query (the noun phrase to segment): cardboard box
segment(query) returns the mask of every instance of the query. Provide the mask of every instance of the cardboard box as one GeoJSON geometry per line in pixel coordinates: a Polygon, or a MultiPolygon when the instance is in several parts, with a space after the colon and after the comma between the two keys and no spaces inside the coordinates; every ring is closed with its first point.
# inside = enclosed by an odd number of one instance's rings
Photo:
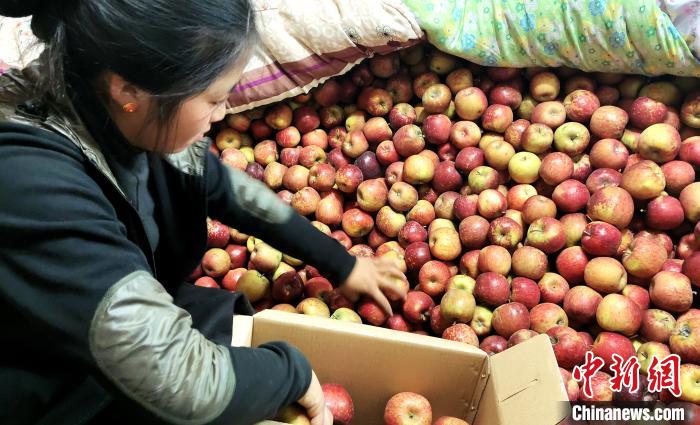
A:
{"type": "MultiPolygon", "coordinates": [[[[234,317],[233,346],[255,346],[275,340],[287,341],[301,350],[310,361],[321,382],[335,382],[343,384],[353,397],[356,413],[353,423],[359,425],[382,424],[385,405],[388,399],[398,392],[411,391],[424,395],[432,404],[434,420],[443,415],[460,417],[473,425],[555,425],[567,417],[563,402],[567,397],[550,343],[547,335],[541,335],[493,356],[466,344],[382,328],[271,310],[267,310],[252,316],[238,316],[234,317]]],[[[268,421],[263,424],[275,424],[268,421]]]]}

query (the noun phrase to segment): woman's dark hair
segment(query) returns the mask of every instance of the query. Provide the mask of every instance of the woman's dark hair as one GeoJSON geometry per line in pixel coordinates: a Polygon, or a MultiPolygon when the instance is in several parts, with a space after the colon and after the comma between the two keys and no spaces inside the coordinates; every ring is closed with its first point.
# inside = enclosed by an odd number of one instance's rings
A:
{"type": "Polygon", "coordinates": [[[66,85],[73,81],[91,82],[105,70],[112,71],[138,87],[153,94],[159,108],[158,117],[162,124],[173,118],[181,102],[202,92],[222,74],[247,56],[256,38],[253,11],[249,0],[2,0],[0,15],[17,17],[33,15],[32,28],[36,36],[46,44],[46,70],[42,72],[46,91],[57,96],[65,94],[66,85]]]}

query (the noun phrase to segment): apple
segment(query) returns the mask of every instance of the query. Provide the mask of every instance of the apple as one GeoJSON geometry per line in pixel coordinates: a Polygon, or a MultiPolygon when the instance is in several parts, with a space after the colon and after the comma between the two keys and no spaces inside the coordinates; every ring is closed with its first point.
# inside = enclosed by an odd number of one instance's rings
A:
{"type": "Polygon", "coordinates": [[[648,310],[650,303],[650,295],[647,289],[637,285],[629,284],[624,287],[621,294],[631,299],[639,306],[642,311],[648,310]]]}
{"type": "Polygon", "coordinates": [[[292,148],[284,148],[281,150],[279,160],[281,164],[287,167],[291,167],[299,164],[299,159],[302,147],[297,146],[292,148]]]}
{"type": "Polygon", "coordinates": [[[507,249],[513,249],[521,241],[523,234],[522,226],[512,219],[507,217],[499,217],[492,221],[489,227],[488,237],[491,243],[507,249]]]}
{"type": "Polygon", "coordinates": [[[496,354],[503,351],[508,348],[507,343],[508,343],[507,339],[499,335],[489,335],[482,340],[479,346],[480,349],[490,355],[496,354]]]}
{"type": "Polygon", "coordinates": [[[561,251],[556,260],[556,266],[557,270],[567,281],[573,285],[577,285],[584,282],[584,276],[585,268],[588,263],[588,257],[583,249],[579,246],[570,246],[561,251]]]}
{"type": "Polygon", "coordinates": [[[681,192],[679,198],[685,212],[687,220],[693,223],[700,221],[700,182],[695,182],[685,187],[681,192]]]}
{"type": "Polygon", "coordinates": [[[306,410],[298,404],[292,404],[283,408],[277,415],[275,419],[282,422],[286,424],[297,425],[311,425],[310,419],[307,415],[306,410]]]}
{"type": "Polygon", "coordinates": [[[374,226],[374,221],[371,215],[357,208],[351,208],[343,213],[342,220],[342,229],[351,237],[361,237],[369,234],[374,226]]]}
{"type": "Polygon", "coordinates": [[[425,228],[421,224],[416,221],[408,221],[401,229],[399,232],[398,237],[399,242],[402,247],[406,247],[411,244],[415,242],[424,242],[427,240],[428,234],[425,228]]]}
{"type": "Polygon", "coordinates": [[[462,177],[455,166],[455,163],[451,161],[442,161],[436,168],[432,183],[433,188],[439,193],[458,190],[462,187],[463,183],[462,177]]]}
{"type": "Polygon", "coordinates": [[[653,357],[657,357],[657,361],[663,360],[671,354],[669,347],[665,344],[660,342],[650,341],[652,342],[645,342],[637,349],[636,356],[640,364],[640,373],[647,375],[653,357]]]}
{"type": "Polygon", "coordinates": [[[238,280],[236,286],[236,291],[243,293],[251,302],[255,303],[268,295],[270,291],[270,281],[262,274],[256,270],[249,270],[242,274],[238,280]]]}
{"type": "Polygon", "coordinates": [[[295,271],[290,271],[285,273],[284,273],[274,280],[271,287],[271,294],[274,301],[281,303],[294,303],[303,293],[304,289],[304,285],[299,274],[295,271]]]}
{"type": "Polygon", "coordinates": [[[479,342],[478,337],[474,331],[468,324],[458,323],[448,327],[443,333],[441,338],[445,339],[465,343],[471,345],[475,347],[479,347],[479,342]]]}
{"type": "Polygon", "coordinates": [[[560,82],[557,76],[550,72],[540,72],[531,78],[530,83],[530,93],[534,99],[540,102],[550,101],[556,99],[560,91],[560,82]]]}
{"type": "Polygon", "coordinates": [[[379,88],[368,88],[368,89],[360,93],[357,101],[358,107],[366,111],[373,116],[383,116],[388,114],[393,107],[393,100],[391,94],[386,90],[379,88]]]}
{"type": "Polygon", "coordinates": [[[571,158],[566,154],[559,152],[553,152],[548,154],[543,158],[540,169],[540,176],[545,183],[555,186],[563,182],[572,176],[574,168],[574,164],[571,158]]]}
{"type": "Polygon", "coordinates": [[[615,139],[602,139],[595,143],[594,143],[589,154],[591,165],[595,168],[606,168],[615,170],[624,168],[628,161],[629,153],[626,147],[619,141],[615,139]]]}
{"type": "Polygon", "coordinates": [[[511,267],[511,255],[508,250],[500,246],[494,245],[490,245],[481,249],[477,265],[480,272],[492,272],[507,276],[511,267]]]}
{"type": "Polygon", "coordinates": [[[651,228],[661,230],[671,230],[678,227],[683,223],[685,216],[682,205],[678,199],[667,195],[662,195],[651,200],[647,205],[646,223],[651,228]]]}
{"type": "Polygon", "coordinates": [[[453,207],[454,211],[455,219],[462,220],[477,213],[478,203],[478,195],[474,194],[465,196],[461,195],[455,199],[453,207]]]}
{"type": "Polygon", "coordinates": [[[433,178],[435,173],[435,166],[431,159],[423,155],[412,155],[408,157],[404,163],[403,172],[403,180],[410,184],[418,185],[430,182],[433,178]]]}
{"type": "Polygon", "coordinates": [[[700,287],[700,251],[696,251],[685,260],[682,267],[682,271],[690,280],[692,285],[696,287],[700,287]]]}
{"type": "Polygon", "coordinates": [[[545,217],[555,218],[557,214],[556,204],[550,199],[542,195],[534,195],[527,200],[523,206],[522,211],[522,216],[524,223],[529,224],[540,218],[545,217]]]}
{"type": "Polygon", "coordinates": [[[395,129],[398,129],[407,125],[411,125],[415,123],[417,117],[415,109],[410,104],[406,103],[397,103],[391,110],[388,117],[391,127],[395,129]]]}
{"type": "Polygon", "coordinates": [[[623,254],[622,259],[623,264],[628,273],[632,276],[643,279],[647,279],[651,278],[660,271],[665,261],[668,257],[665,248],[655,241],[645,238],[636,238],[623,254]]]}
{"type": "Polygon", "coordinates": [[[504,214],[507,208],[507,201],[505,196],[497,190],[493,189],[487,189],[478,194],[477,207],[480,215],[487,219],[491,220],[501,216],[504,214]]]}
{"type": "Polygon", "coordinates": [[[558,326],[568,326],[568,318],[564,310],[558,305],[551,303],[541,303],[534,307],[530,311],[530,329],[539,333],[546,333],[551,328],[558,326]]]}
{"type": "Polygon", "coordinates": [[[566,154],[572,157],[582,154],[586,149],[590,142],[590,132],[583,124],[576,122],[567,122],[557,128],[554,134],[554,145],[557,150],[566,154]]]}
{"type": "Polygon", "coordinates": [[[414,290],[407,293],[402,309],[405,318],[410,322],[417,324],[427,322],[430,318],[430,311],[435,305],[435,304],[431,297],[422,291],[414,290]]]}
{"type": "Polygon", "coordinates": [[[408,183],[402,182],[396,182],[391,187],[388,193],[388,201],[390,206],[397,211],[408,211],[416,205],[418,201],[418,193],[416,189],[408,183]]]}
{"type": "Polygon", "coordinates": [[[622,234],[619,229],[612,225],[601,221],[593,221],[585,227],[581,241],[581,245],[584,251],[589,254],[595,256],[615,256],[622,239],[622,234]]]}
{"type": "Polygon", "coordinates": [[[693,317],[685,319],[679,318],[669,339],[669,343],[672,353],[679,355],[684,363],[694,363],[696,364],[700,362],[700,343],[698,340],[700,333],[700,317],[693,317]]]}
{"type": "Polygon", "coordinates": [[[531,246],[521,246],[515,250],[512,256],[512,264],[514,273],[519,276],[534,280],[539,280],[544,276],[548,268],[548,260],[546,254],[539,249],[531,246]]]}
{"type": "Polygon", "coordinates": [[[587,264],[584,271],[584,280],[588,286],[597,291],[605,294],[612,293],[621,292],[627,283],[627,272],[623,265],[617,259],[610,257],[597,257],[590,260],[587,264]]]}
{"type": "Polygon", "coordinates": [[[449,141],[452,125],[450,118],[443,114],[434,114],[426,117],[422,127],[425,138],[426,141],[432,144],[439,145],[443,145],[449,141]]]}
{"type": "Polygon", "coordinates": [[[563,103],[565,107],[568,119],[575,122],[583,123],[587,123],[590,119],[595,111],[600,107],[600,102],[597,96],[590,90],[579,89],[571,92],[565,97],[563,103]]]}
{"type": "Polygon", "coordinates": [[[477,146],[481,138],[482,132],[476,123],[469,121],[460,121],[453,123],[450,129],[449,140],[454,147],[461,150],[469,147],[473,147],[477,146]]]}
{"type": "Polygon", "coordinates": [[[207,276],[201,276],[194,281],[194,285],[196,286],[210,288],[219,288],[219,285],[215,279],[211,277],[207,276]]]}
{"type": "Polygon", "coordinates": [[[591,133],[596,136],[603,139],[607,138],[620,139],[623,134],[628,121],[628,114],[623,110],[615,106],[607,105],[606,106],[602,106],[595,111],[591,117],[590,124],[591,133]]]}
{"type": "Polygon", "coordinates": [[[521,343],[538,335],[538,332],[534,331],[530,329],[524,329],[515,332],[508,340],[508,345],[507,343],[508,348],[521,343]]]}
{"type": "Polygon", "coordinates": [[[549,217],[541,217],[532,222],[528,228],[525,244],[539,249],[548,255],[558,251],[564,247],[566,243],[566,235],[562,223],[557,219],[549,217]]]}
{"type": "Polygon", "coordinates": [[[360,168],[352,164],[348,164],[339,168],[336,173],[335,181],[339,190],[345,193],[354,193],[359,185],[363,180],[363,175],[360,168]]]}
{"type": "Polygon", "coordinates": [[[563,181],[556,186],[552,194],[552,198],[557,208],[565,212],[570,213],[582,210],[587,204],[590,197],[590,193],[587,186],[577,180],[571,179],[563,181]]]}
{"type": "MultiPolygon", "coordinates": [[[[469,87],[463,89],[456,93],[454,100],[456,112],[458,116],[464,120],[474,121],[480,118],[488,107],[488,101],[486,96],[482,90],[476,87],[469,87]]],[[[417,91],[415,95],[419,95],[417,91]]]]}
{"type": "Polygon", "coordinates": [[[333,383],[324,383],[321,387],[325,401],[325,405],[330,411],[332,415],[334,424],[343,425],[349,425],[354,417],[354,406],[353,401],[349,393],[341,384],[333,383]]]}
{"type": "Polygon", "coordinates": [[[291,205],[300,215],[307,216],[316,212],[321,199],[317,191],[311,187],[304,187],[293,195],[291,205]]]}
{"type": "Polygon", "coordinates": [[[683,313],[689,310],[692,305],[693,300],[693,296],[690,279],[681,273],[666,271],[661,271],[653,276],[649,289],[650,298],[654,305],[663,310],[676,313],[683,313]]]}
{"type": "Polygon", "coordinates": [[[447,85],[438,83],[428,86],[425,90],[421,98],[424,109],[428,114],[443,114],[449,106],[452,96],[450,89],[447,85]]]}
{"type": "Polygon", "coordinates": [[[648,97],[639,97],[633,101],[630,108],[629,117],[630,123],[635,127],[643,130],[652,125],[663,122],[669,109],[664,104],[648,97]]]}
{"type": "Polygon", "coordinates": [[[618,88],[607,85],[601,85],[594,92],[600,101],[601,105],[613,105],[618,102],[620,98],[620,94],[618,88]]]}
{"type": "Polygon", "coordinates": [[[467,422],[461,419],[455,417],[447,416],[442,416],[435,421],[433,425],[469,425],[467,422]]]}
{"type": "Polygon", "coordinates": [[[574,170],[572,178],[582,182],[586,180],[591,173],[593,169],[590,163],[590,158],[588,154],[582,154],[574,157],[574,170]]]}
{"type": "Polygon", "coordinates": [[[447,283],[451,276],[450,270],[446,264],[440,261],[431,260],[424,264],[420,269],[418,277],[419,289],[432,297],[440,297],[445,291],[447,283]]]}
{"type": "Polygon", "coordinates": [[[409,102],[413,97],[412,79],[406,74],[400,73],[402,74],[395,75],[388,79],[385,89],[391,94],[394,104],[409,102]]]}
{"type": "Polygon", "coordinates": [[[348,136],[344,142],[341,149],[343,153],[349,157],[354,159],[359,157],[363,153],[368,150],[369,144],[364,134],[361,130],[354,130],[349,132],[348,136]]]}
{"type": "Polygon", "coordinates": [[[390,316],[386,323],[386,327],[390,329],[405,332],[409,332],[413,331],[414,327],[412,324],[408,323],[402,315],[398,313],[395,313],[391,316],[390,316]]]}
{"type": "Polygon", "coordinates": [[[551,272],[547,272],[540,280],[538,283],[540,289],[542,302],[561,304],[564,299],[566,294],[569,290],[569,284],[561,275],[551,272]]]}
{"type": "MultiPolygon", "coordinates": [[[[700,366],[687,363],[680,366],[680,384],[681,392],[680,399],[684,401],[693,403],[697,405],[700,404],[700,366]]],[[[695,406],[685,408],[686,415],[685,413],[686,420],[691,421],[693,420],[688,411],[694,409],[693,413],[695,421],[700,417],[700,407],[695,406]]]]}
{"type": "Polygon", "coordinates": [[[429,244],[431,253],[436,258],[445,261],[452,261],[460,255],[461,251],[461,246],[459,233],[455,230],[451,228],[440,228],[430,235],[429,231],[429,244]]]}
{"type": "Polygon", "coordinates": [[[224,248],[228,244],[230,237],[230,232],[229,227],[220,222],[216,220],[211,220],[207,219],[207,248],[224,248]]]}
{"type": "Polygon", "coordinates": [[[607,331],[618,332],[624,335],[631,336],[637,333],[641,325],[642,315],[642,311],[636,303],[631,299],[620,294],[612,294],[605,295],[599,304],[596,313],[596,319],[599,326],[607,331]]]}
{"type": "Polygon", "coordinates": [[[555,326],[546,332],[549,337],[559,367],[572,368],[579,364],[583,363],[587,349],[586,342],[580,337],[576,331],[566,326],[555,326]]]}
{"type": "Polygon", "coordinates": [[[595,317],[598,306],[603,298],[599,293],[587,286],[574,286],[566,294],[563,301],[563,309],[569,317],[576,322],[583,325],[590,323],[595,317]]]}
{"type": "Polygon", "coordinates": [[[244,171],[248,163],[248,161],[245,154],[239,150],[234,148],[226,148],[221,154],[221,159],[223,163],[231,167],[244,171]]]}
{"type": "Polygon", "coordinates": [[[608,168],[600,168],[593,171],[586,180],[586,186],[590,193],[593,193],[607,186],[620,186],[622,183],[622,173],[616,170],[608,168]]]}
{"type": "Polygon", "coordinates": [[[397,52],[393,52],[388,54],[382,55],[377,54],[368,60],[369,69],[377,78],[389,78],[398,72],[400,64],[399,60],[399,56],[397,52]]]}
{"type": "Polygon", "coordinates": [[[462,220],[459,225],[458,232],[461,243],[468,249],[474,249],[483,246],[488,236],[490,223],[486,219],[477,215],[473,215],[462,220]]]}
{"type": "Polygon", "coordinates": [[[337,80],[330,79],[332,80],[328,80],[316,89],[313,93],[314,98],[318,104],[325,107],[333,105],[337,103],[340,99],[341,87],[337,80]]]}
{"type": "Polygon", "coordinates": [[[382,117],[373,117],[366,121],[366,122],[362,129],[362,131],[367,141],[371,144],[377,144],[385,140],[391,139],[393,133],[386,120],[382,117]]]}
{"type": "Polygon", "coordinates": [[[594,192],[589,200],[587,207],[587,215],[593,220],[603,221],[611,224],[620,229],[626,228],[632,220],[634,209],[634,203],[632,197],[629,192],[622,188],[613,186],[606,186],[594,192]]]}
{"type": "Polygon", "coordinates": [[[579,386],[576,380],[572,376],[571,372],[559,366],[559,369],[562,381],[566,390],[569,401],[574,402],[578,400],[580,392],[579,386]]]}
{"type": "Polygon", "coordinates": [[[562,102],[556,101],[546,101],[537,105],[532,112],[530,120],[533,124],[537,123],[546,125],[552,129],[556,129],[566,122],[566,110],[562,102]]]}
{"type": "Polygon", "coordinates": [[[381,326],[385,324],[388,319],[388,315],[378,303],[372,299],[364,297],[358,305],[357,312],[366,323],[376,326],[381,326]]]}
{"type": "Polygon", "coordinates": [[[476,280],[476,284],[474,290],[474,295],[477,300],[486,305],[495,307],[504,304],[508,301],[510,294],[510,285],[503,275],[493,272],[487,272],[479,275],[476,280]]]}
{"type": "Polygon", "coordinates": [[[392,185],[399,181],[403,181],[403,167],[404,163],[402,161],[399,161],[392,163],[386,168],[385,175],[385,180],[388,185],[392,185]]]}
{"type": "MultiPolygon", "coordinates": [[[[345,114],[343,108],[338,105],[332,105],[328,107],[322,107],[319,111],[319,117],[320,123],[324,128],[333,130],[337,128],[340,129],[345,130],[344,128],[339,126],[343,124],[345,118],[345,114]]],[[[330,131],[329,133],[329,139],[331,136],[330,131]]]]}
{"type": "Polygon", "coordinates": [[[510,209],[522,210],[524,203],[531,197],[537,194],[536,190],[533,185],[527,184],[518,184],[513,186],[508,190],[508,194],[506,196],[508,205],[510,209]]]}
{"type": "Polygon", "coordinates": [[[681,107],[680,113],[681,111],[680,117],[683,123],[689,127],[696,128],[700,128],[700,96],[698,96],[698,92],[693,92],[687,96],[681,107]]]}
{"type": "Polygon", "coordinates": [[[427,227],[435,218],[435,213],[433,205],[429,202],[425,200],[418,200],[413,208],[408,212],[407,217],[408,220],[414,220],[427,227]]]}
{"type": "Polygon", "coordinates": [[[422,98],[426,90],[431,86],[436,84],[440,84],[440,78],[436,73],[432,72],[425,72],[416,76],[413,81],[413,89],[414,93],[417,98],[422,98]]]}
{"type": "Polygon", "coordinates": [[[530,325],[530,316],[527,308],[524,304],[517,302],[511,302],[499,306],[494,310],[492,320],[492,325],[497,334],[506,339],[511,337],[516,332],[522,329],[529,329],[530,325]]]}
{"type": "Polygon", "coordinates": [[[681,147],[681,137],[677,130],[669,124],[659,123],[646,128],[640,135],[637,150],[641,157],[655,162],[661,164],[675,159],[679,152],[681,147]]]}
{"type": "Polygon", "coordinates": [[[680,160],[691,164],[695,166],[700,166],[700,137],[696,136],[692,136],[684,140],[680,146],[679,155],[680,160]]]}
{"type": "Polygon", "coordinates": [[[502,134],[513,122],[513,112],[509,106],[498,104],[491,104],[484,112],[482,118],[482,127],[486,130],[494,131],[502,134]]]}
{"type": "Polygon", "coordinates": [[[517,109],[520,105],[522,101],[522,93],[515,88],[507,85],[498,85],[489,91],[489,104],[498,104],[506,106],[513,109],[517,109]]]}
{"type": "Polygon", "coordinates": [[[482,306],[475,306],[474,313],[472,319],[469,325],[477,336],[478,337],[483,337],[491,333],[492,326],[492,322],[493,312],[487,308],[482,306]]]}
{"type": "Polygon", "coordinates": [[[229,254],[224,250],[220,248],[212,248],[207,250],[202,259],[201,265],[204,273],[208,276],[214,278],[222,277],[224,275],[231,269],[231,259],[229,254]]]}
{"type": "Polygon", "coordinates": [[[370,212],[376,212],[386,205],[389,192],[386,185],[382,179],[372,179],[368,180],[364,180],[357,188],[357,201],[360,208],[365,211],[370,212]]]}
{"type": "Polygon", "coordinates": [[[629,358],[636,357],[636,351],[632,343],[629,338],[619,333],[613,332],[601,331],[594,341],[591,351],[592,351],[594,355],[603,359],[605,363],[604,370],[610,370],[609,366],[613,364],[612,354],[619,354],[625,361],[629,358]]]}
{"type": "Polygon", "coordinates": [[[591,389],[592,393],[590,396],[585,395],[582,388],[580,392],[579,400],[583,402],[609,402],[613,400],[614,393],[612,391],[610,387],[610,381],[612,377],[608,374],[604,372],[598,371],[590,378],[591,389]]]}
{"type": "Polygon", "coordinates": [[[526,184],[534,183],[539,178],[539,171],[541,164],[541,160],[534,154],[530,152],[518,152],[510,159],[508,166],[508,171],[513,180],[517,183],[526,184]]]}
{"type": "MultiPolygon", "coordinates": [[[[496,189],[499,185],[499,175],[498,171],[490,167],[481,165],[483,166],[478,166],[469,172],[467,180],[471,193],[478,194],[487,189],[496,189]]],[[[458,160],[460,159],[458,154],[458,160]]],[[[457,163],[455,167],[458,167],[457,163]]]]}
{"type": "Polygon", "coordinates": [[[446,84],[450,89],[453,95],[462,90],[473,86],[473,77],[472,73],[469,69],[465,68],[457,68],[449,73],[446,78],[446,84]]]}
{"type": "Polygon", "coordinates": [[[222,152],[228,149],[238,149],[242,146],[243,134],[239,131],[232,128],[223,128],[217,135],[215,139],[215,146],[222,152]]]}

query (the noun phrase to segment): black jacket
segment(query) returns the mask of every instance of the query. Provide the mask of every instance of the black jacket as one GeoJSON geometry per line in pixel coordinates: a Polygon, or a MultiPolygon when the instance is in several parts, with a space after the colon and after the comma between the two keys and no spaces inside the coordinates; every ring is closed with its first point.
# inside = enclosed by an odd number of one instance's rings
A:
{"type": "Polygon", "coordinates": [[[249,424],[274,415],[278,409],[298,399],[308,387],[311,369],[301,353],[285,343],[273,343],[254,349],[230,347],[232,315],[254,312],[245,297],[222,290],[196,287],[183,282],[199,262],[206,248],[206,216],[214,218],[259,238],[286,253],[314,265],[337,282],[346,279],[355,261],[337,241],[322,234],[260,183],[224,166],[208,149],[208,142],[201,142],[178,154],[166,157],[150,154],[150,183],[160,235],[159,247],[153,255],[140,217],[111,174],[99,147],[72,106],[28,100],[26,86],[32,83],[31,69],[0,77],[0,328],[4,343],[0,355],[0,423],[52,423],[204,423],[249,424]]]}

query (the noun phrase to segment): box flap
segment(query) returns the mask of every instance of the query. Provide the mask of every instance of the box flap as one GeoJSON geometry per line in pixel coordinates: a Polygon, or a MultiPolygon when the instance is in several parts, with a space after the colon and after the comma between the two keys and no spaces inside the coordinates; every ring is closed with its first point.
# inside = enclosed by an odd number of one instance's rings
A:
{"type": "Polygon", "coordinates": [[[252,316],[236,315],[233,318],[232,338],[231,345],[235,347],[250,347],[252,338],[254,320],[252,316]]]}
{"type": "Polygon", "coordinates": [[[471,422],[487,380],[488,356],[481,350],[463,343],[376,327],[271,310],[267,310],[253,316],[254,323],[252,347],[274,340],[284,340],[299,348],[309,359],[321,382],[335,382],[343,384],[353,397],[356,409],[355,424],[376,424],[382,422],[384,408],[389,398],[398,392],[411,391],[424,395],[430,401],[436,416],[448,415],[461,417],[471,422]]]}
{"type": "Polygon", "coordinates": [[[490,373],[487,385],[480,403],[474,425],[554,425],[563,420],[567,415],[563,401],[568,400],[564,387],[561,381],[559,369],[547,334],[538,336],[490,357],[490,373]]]}

